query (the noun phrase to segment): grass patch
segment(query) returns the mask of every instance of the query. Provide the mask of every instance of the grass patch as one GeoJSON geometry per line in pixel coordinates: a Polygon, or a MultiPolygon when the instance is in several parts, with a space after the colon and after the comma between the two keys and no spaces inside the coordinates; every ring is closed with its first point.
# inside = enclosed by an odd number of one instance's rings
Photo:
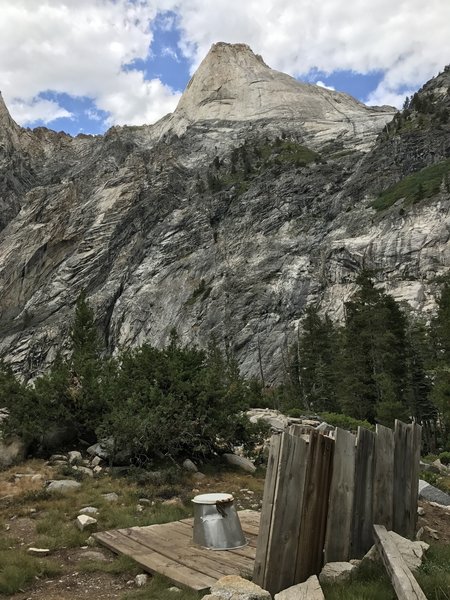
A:
{"type": "Polygon", "coordinates": [[[448,178],[450,174],[450,158],[429,167],[426,167],[415,173],[409,175],[380,194],[377,199],[373,202],[372,207],[379,211],[385,210],[393,205],[398,201],[403,199],[403,205],[408,206],[427,198],[433,197],[437,193],[444,178],[448,178]]]}
{"type": "Polygon", "coordinates": [[[325,596],[327,600],[396,600],[396,595],[381,563],[369,563],[362,565],[353,579],[350,583],[334,584],[324,584],[323,587],[325,596]]]}
{"type": "Polygon", "coordinates": [[[416,575],[416,577],[427,598],[434,600],[450,600],[450,546],[446,546],[439,544],[433,544],[427,552],[425,560],[416,575]]]}
{"type": "Polygon", "coordinates": [[[119,575],[127,573],[132,577],[143,571],[142,569],[137,563],[127,556],[121,555],[111,562],[107,562],[99,560],[80,560],[77,564],[77,571],[85,573],[89,573],[100,572],[115,575],[119,575]]]}
{"type": "Polygon", "coordinates": [[[14,550],[0,551],[0,594],[11,595],[30,586],[36,577],[52,577],[58,575],[62,572],[61,568],[55,563],[48,559],[41,559],[30,556],[21,550],[15,549],[14,550]]]}

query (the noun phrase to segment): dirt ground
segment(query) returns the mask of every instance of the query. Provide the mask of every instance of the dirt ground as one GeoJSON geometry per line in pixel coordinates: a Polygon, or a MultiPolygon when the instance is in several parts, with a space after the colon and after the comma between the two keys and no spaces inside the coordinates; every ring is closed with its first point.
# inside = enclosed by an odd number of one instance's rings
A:
{"type": "MultiPolygon", "coordinates": [[[[37,577],[26,589],[8,597],[12,600],[98,600],[131,598],[164,598],[191,599],[196,597],[184,592],[178,593],[168,591],[171,584],[167,584],[163,594],[145,594],[144,590],[137,590],[133,580],[140,569],[118,569],[113,572],[86,571],[84,554],[91,551],[100,552],[103,556],[102,565],[115,565],[119,559],[105,548],[72,546],[52,548],[49,559],[61,569],[57,576],[37,577]]],[[[41,461],[34,460],[0,473],[0,538],[4,538],[2,549],[23,550],[35,545],[39,535],[39,524],[47,519],[56,506],[67,517],[68,528],[73,525],[75,503],[73,497],[66,506],[59,501],[39,497],[46,480],[58,476],[57,470],[41,461]],[[5,544],[5,540],[10,540],[11,545],[5,544]],[[16,477],[17,473],[28,477],[16,477]],[[41,476],[32,479],[32,474],[41,476]]],[[[262,475],[251,476],[245,473],[224,472],[220,473],[207,473],[204,479],[197,481],[188,477],[184,484],[183,494],[187,497],[209,491],[226,491],[234,494],[238,508],[260,509],[264,483],[262,475]]],[[[422,539],[427,542],[450,544],[450,513],[424,502],[419,503],[426,513],[418,519],[418,528],[425,527],[422,539]],[[427,527],[437,533],[431,535],[427,527]]],[[[108,476],[96,484],[108,491],[115,489],[130,499],[130,511],[135,508],[137,489],[125,479],[111,481],[108,476]]],[[[93,480],[84,480],[79,503],[86,506],[90,486],[94,485],[93,480]]],[[[123,510],[128,508],[122,503],[123,510]]]]}

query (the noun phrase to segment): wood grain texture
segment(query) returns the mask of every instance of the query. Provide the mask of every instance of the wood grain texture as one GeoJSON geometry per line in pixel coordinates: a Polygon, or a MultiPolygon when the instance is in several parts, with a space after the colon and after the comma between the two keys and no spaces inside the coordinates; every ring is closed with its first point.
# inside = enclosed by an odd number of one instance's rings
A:
{"type": "Polygon", "coordinates": [[[381,425],[376,426],[373,490],[373,522],[385,526],[388,530],[392,529],[393,520],[394,466],[394,432],[390,429],[381,425]]]}
{"type": "Polygon", "coordinates": [[[395,421],[394,438],[395,447],[394,454],[394,480],[393,503],[393,520],[392,529],[400,535],[405,536],[409,535],[409,521],[407,513],[409,514],[410,506],[411,478],[411,462],[409,454],[409,443],[412,432],[408,425],[398,420],[395,421]]]}
{"type": "Polygon", "coordinates": [[[393,586],[399,600],[427,600],[425,595],[405,562],[392,538],[389,535],[385,527],[376,524],[373,526],[375,542],[393,586]]]}
{"type": "Polygon", "coordinates": [[[373,484],[374,468],[375,446],[375,434],[369,430],[359,427],[357,437],[355,468],[355,488],[353,514],[351,554],[351,558],[362,558],[373,544],[373,484]]]}
{"type": "Polygon", "coordinates": [[[351,547],[355,483],[356,439],[354,435],[344,429],[336,428],[333,468],[333,472],[329,496],[329,510],[325,543],[325,562],[345,561],[349,560],[351,547]]]}

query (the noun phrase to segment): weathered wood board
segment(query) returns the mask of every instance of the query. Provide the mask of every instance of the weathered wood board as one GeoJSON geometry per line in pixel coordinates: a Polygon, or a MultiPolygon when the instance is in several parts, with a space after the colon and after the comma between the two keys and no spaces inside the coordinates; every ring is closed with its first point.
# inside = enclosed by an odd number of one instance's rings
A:
{"type": "Polygon", "coordinates": [[[366,429],[359,427],[358,430],[356,452],[355,479],[355,487],[353,511],[353,522],[352,531],[351,554],[351,558],[362,558],[373,544],[373,480],[375,445],[375,437],[374,433],[366,429]]]}
{"type": "Polygon", "coordinates": [[[393,522],[394,462],[394,433],[391,429],[377,424],[376,428],[375,451],[374,467],[373,490],[373,522],[385,526],[388,530],[392,529],[393,522]]]}
{"type": "Polygon", "coordinates": [[[253,570],[260,514],[255,511],[238,511],[243,531],[249,542],[248,546],[240,549],[223,551],[208,550],[194,545],[192,541],[192,531],[193,519],[186,519],[165,524],[130,528],[100,532],[93,534],[96,540],[114,552],[128,556],[141,565],[145,570],[165,576],[176,584],[188,587],[197,591],[207,591],[217,579],[227,575],[251,574],[253,570]]]}

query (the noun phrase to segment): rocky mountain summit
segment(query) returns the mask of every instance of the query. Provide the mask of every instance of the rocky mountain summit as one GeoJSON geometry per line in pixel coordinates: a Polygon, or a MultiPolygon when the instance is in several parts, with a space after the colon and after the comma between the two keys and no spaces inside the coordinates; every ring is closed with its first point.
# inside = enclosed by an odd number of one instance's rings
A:
{"type": "Polygon", "coordinates": [[[39,373],[65,343],[75,301],[82,290],[86,290],[109,349],[144,343],[164,344],[174,326],[183,340],[205,344],[212,334],[232,345],[244,374],[276,378],[282,366],[285,346],[309,302],[318,302],[337,319],[342,313],[343,303],[353,291],[356,274],[364,267],[374,269],[381,285],[416,310],[432,310],[437,278],[450,266],[449,234],[450,74],[448,69],[425,85],[401,114],[389,107],[369,108],[347,95],[300,82],[270,68],[245,45],[214,44],[185,91],[175,112],[152,126],[111,128],[104,136],[70,136],[41,128],[30,131],[16,125],[0,102],[0,354],[29,377],[39,373]]]}

